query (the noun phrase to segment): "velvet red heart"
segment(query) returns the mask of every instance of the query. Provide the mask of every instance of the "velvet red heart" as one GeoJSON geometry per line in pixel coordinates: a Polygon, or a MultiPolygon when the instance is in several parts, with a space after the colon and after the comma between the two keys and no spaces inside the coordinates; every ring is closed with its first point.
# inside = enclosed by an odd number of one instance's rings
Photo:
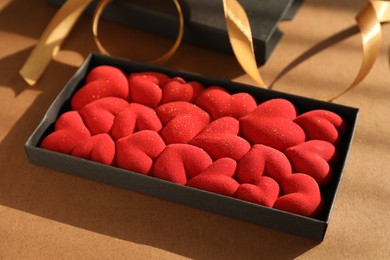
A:
{"type": "Polygon", "coordinates": [[[346,125],[344,120],[338,115],[330,111],[324,110],[313,110],[300,115],[293,121],[300,125],[304,130],[306,134],[308,140],[315,140],[315,139],[327,141],[335,145],[338,145],[340,138],[346,131],[346,125]]]}
{"type": "Polygon", "coordinates": [[[158,157],[157,156],[165,149],[165,144],[161,137],[157,132],[149,130],[143,130],[122,138],[116,141],[116,145],[117,165],[121,168],[127,169],[135,172],[148,175],[151,173],[154,160],[158,157]]]}
{"type": "Polygon", "coordinates": [[[256,185],[262,180],[263,180],[263,176],[268,176],[279,182],[284,178],[292,173],[291,165],[287,157],[281,152],[271,147],[266,146],[262,145],[254,145],[249,152],[244,155],[238,162],[237,168],[236,175],[237,180],[242,183],[250,183],[256,185]]]}
{"type": "Polygon", "coordinates": [[[232,117],[222,117],[210,123],[203,131],[193,138],[190,144],[197,146],[203,149],[215,160],[220,158],[227,157],[231,158],[235,160],[239,160],[243,156],[250,150],[251,146],[246,140],[241,137],[237,135],[239,131],[239,124],[238,120],[232,117]]]}
{"type": "Polygon", "coordinates": [[[285,152],[286,155],[289,159],[295,172],[304,173],[314,178],[321,187],[327,186],[332,179],[333,174],[332,167],[337,157],[337,151],[335,147],[330,143],[325,141],[319,140],[311,140],[293,147],[288,148],[285,152]]]}
{"type": "Polygon", "coordinates": [[[228,176],[219,174],[200,174],[187,182],[187,186],[188,186],[220,194],[227,196],[233,197],[235,194],[239,186],[238,182],[232,178],[228,176]]]}
{"type": "Polygon", "coordinates": [[[125,74],[120,70],[116,68],[111,66],[106,66],[104,65],[93,68],[87,76],[85,85],[74,94],[71,101],[71,105],[74,110],[78,110],[87,104],[95,100],[105,97],[116,97],[124,99],[127,99],[129,94],[129,90],[127,78],[125,74]]]}
{"type": "Polygon", "coordinates": [[[272,99],[261,104],[253,111],[240,119],[240,124],[242,136],[253,144],[261,144],[269,146],[282,151],[288,148],[304,142],[305,140],[305,134],[302,128],[297,124],[293,122],[296,116],[296,110],[293,104],[284,99],[272,99]]]}
{"type": "Polygon", "coordinates": [[[112,127],[111,132],[112,137],[116,140],[123,137],[127,136],[137,131],[144,130],[152,130],[157,132],[161,130],[162,124],[156,113],[154,109],[137,103],[131,103],[122,111],[115,116],[112,127]]]}
{"type": "Polygon", "coordinates": [[[162,88],[170,79],[168,76],[162,73],[154,72],[140,72],[138,73],[134,73],[130,74],[128,78],[128,82],[130,93],[129,92],[130,100],[133,102],[139,103],[153,108],[159,105],[161,101],[162,97],[162,88]]]}
{"type": "Polygon", "coordinates": [[[106,97],[94,101],[88,104],[81,109],[80,113],[85,123],[90,131],[92,135],[103,133],[110,133],[114,121],[115,115],[116,115],[128,107],[128,102],[124,99],[112,97],[106,97]]]}
{"type": "Polygon", "coordinates": [[[280,189],[278,183],[272,178],[266,176],[262,176],[257,180],[256,184],[246,183],[241,184],[238,188],[236,193],[236,197],[243,200],[258,204],[269,207],[273,206],[279,195],[280,189]]]}
{"type": "Polygon", "coordinates": [[[203,170],[200,174],[214,174],[225,175],[230,177],[234,177],[237,165],[236,161],[230,158],[224,157],[226,158],[220,158],[213,162],[210,166],[203,170]]]}
{"type": "Polygon", "coordinates": [[[167,144],[178,143],[187,143],[191,141],[201,130],[209,124],[210,118],[208,114],[204,111],[195,105],[187,102],[178,101],[164,104],[160,106],[155,110],[157,114],[161,120],[164,126],[160,133],[164,140],[167,144]]]}
{"type": "Polygon", "coordinates": [[[222,88],[221,87],[213,86],[214,87],[209,87],[202,91],[197,100],[196,99],[196,104],[210,114],[210,115],[213,120],[226,116],[230,116],[238,119],[246,115],[255,109],[257,105],[256,101],[250,94],[246,93],[238,93],[232,95],[222,88]]]}
{"type": "Polygon", "coordinates": [[[64,113],[57,119],[55,124],[54,131],[44,138],[40,145],[40,147],[50,150],[66,154],[70,154],[73,149],[80,143],[91,136],[90,132],[84,123],[80,115],[77,111],[70,111],[64,113]]]}
{"type": "Polygon", "coordinates": [[[311,176],[304,174],[295,173],[288,176],[280,182],[280,185],[282,194],[276,201],[273,207],[277,209],[301,215],[305,216],[312,217],[318,216],[321,211],[323,207],[323,201],[321,196],[320,189],[317,183],[311,176]]]}
{"type": "Polygon", "coordinates": [[[115,156],[115,144],[110,135],[106,134],[99,134],[82,140],[73,150],[71,153],[71,155],[85,159],[109,165],[113,163],[115,156]]]}
{"type": "Polygon", "coordinates": [[[169,144],[164,150],[157,158],[154,165],[153,176],[162,179],[184,185],[187,183],[187,180],[193,178],[204,170],[212,164],[212,160],[208,154],[204,150],[192,145],[186,144],[169,144]]]}
{"type": "Polygon", "coordinates": [[[179,101],[183,101],[191,103],[194,103],[197,98],[204,88],[202,84],[198,82],[193,81],[191,82],[187,82],[183,79],[179,77],[175,77],[163,86],[162,91],[162,104],[172,102],[179,101]]]}

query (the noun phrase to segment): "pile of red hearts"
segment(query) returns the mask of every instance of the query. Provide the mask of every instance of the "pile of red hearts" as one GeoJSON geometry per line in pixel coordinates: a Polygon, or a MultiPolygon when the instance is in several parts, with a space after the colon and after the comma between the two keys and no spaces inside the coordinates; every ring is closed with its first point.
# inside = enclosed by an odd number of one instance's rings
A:
{"type": "Polygon", "coordinates": [[[299,115],[293,104],[284,99],[273,99],[260,104],[250,95],[246,93],[229,94],[226,90],[217,86],[204,87],[199,82],[187,82],[180,77],[170,78],[164,74],[155,72],[133,73],[128,76],[118,69],[110,66],[100,66],[93,69],[88,75],[84,86],[73,95],[71,102],[72,110],[64,113],[57,119],[54,132],[45,137],[41,144],[43,148],[114,166],[177,183],[310,217],[317,217],[324,205],[320,190],[332,181],[332,170],[337,158],[337,148],[346,129],[344,120],[335,113],[325,110],[314,110],[299,115]]]}

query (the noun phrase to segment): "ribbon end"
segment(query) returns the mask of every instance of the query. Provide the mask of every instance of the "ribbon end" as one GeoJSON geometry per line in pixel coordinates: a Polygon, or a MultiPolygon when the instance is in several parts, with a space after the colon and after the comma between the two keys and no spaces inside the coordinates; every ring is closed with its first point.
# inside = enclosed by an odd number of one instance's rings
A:
{"type": "Polygon", "coordinates": [[[23,79],[28,85],[33,86],[36,84],[37,81],[38,80],[28,75],[29,73],[27,72],[22,68],[19,72],[20,75],[23,79]]]}

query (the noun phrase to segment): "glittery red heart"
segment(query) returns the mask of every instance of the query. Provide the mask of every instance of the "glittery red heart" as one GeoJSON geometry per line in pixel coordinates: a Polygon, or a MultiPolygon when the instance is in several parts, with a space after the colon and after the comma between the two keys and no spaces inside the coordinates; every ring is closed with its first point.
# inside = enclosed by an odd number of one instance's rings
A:
{"type": "Polygon", "coordinates": [[[86,84],[74,94],[71,101],[71,105],[74,110],[78,110],[87,104],[95,100],[105,97],[116,97],[124,99],[127,99],[129,94],[129,90],[127,78],[124,73],[120,70],[114,67],[110,66],[98,66],[91,71],[86,79],[86,84]]]}
{"type": "Polygon", "coordinates": [[[240,124],[243,137],[250,141],[253,144],[261,144],[269,146],[282,151],[290,147],[301,143],[305,141],[305,134],[302,128],[297,124],[293,122],[296,116],[296,109],[290,102],[284,99],[272,99],[261,104],[253,111],[240,119],[240,124]]]}
{"type": "Polygon", "coordinates": [[[153,175],[158,178],[166,180],[180,184],[186,184],[188,179],[190,179],[194,177],[211,165],[212,160],[208,154],[204,150],[192,145],[186,144],[169,144],[164,150],[158,157],[155,162],[154,166],[153,175]]]}
{"type": "Polygon", "coordinates": [[[106,134],[97,134],[99,135],[92,136],[83,140],[75,147],[71,153],[71,155],[82,158],[109,165],[113,163],[115,156],[115,144],[110,135],[106,134]]]}
{"type": "Polygon", "coordinates": [[[85,139],[91,136],[90,132],[85,125],[80,115],[77,111],[70,111],[61,115],[57,120],[55,124],[55,128],[53,132],[44,138],[40,145],[43,148],[54,151],[68,154],[81,142],[85,139]]]}
{"type": "Polygon", "coordinates": [[[162,89],[162,104],[172,102],[179,101],[183,101],[191,103],[194,103],[197,98],[203,89],[203,85],[198,82],[185,82],[183,78],[176,77],[164,85],[162,89]]]}
{"type": "Polygon", "coordinates": [[[256,108],[257,104],[255,100],[252,96],[247,93],[238,93],[232,95],[222,88],[214,86],[207,88],[201,93],[196,101],[196,105],[208,112],[213,120],[226,116],[230,116],[238,119],[246,115],[256,108]]]}
{"type": "Polygon", "coordinates": [[[293,121],[300,125],[304,130],[306,134],[308,140],[322,140],[327,141],[335,145],[339,144],[340,138],[346,131],[346,125],[344,120],[338,115],[330,111],[324,110],[313,110],[300,115],[293,121]]]}
{"type": "Polygon", "coordinates": [[[149,130],[143,130],[122,138],[116,141],[116,146],[117,164],[119,167],[143,174],[149,175],[151,173],[154,160],[158,157],[157,156],[165,149],[165,144],[161,137],[157,132],[149,130]]]}
{"type": "Polygon", "coordinates": [[[305,216],[312,217],[316,216],[322,211],[323,203],[319,187],[317,183],[311,176],[304,174],[292,174],[283,179],[280,184],[282,194],[276,201],[273,207],[278,209],[305,216]]]}
{"type": "Polygon", "coordinates": [[[210,118],[208,114],[204,111],[198,107],[193,104],[186,102],[178,101],[164,104],[160,106],[155,110],[160,119],[163,124],[163,128],[160,133],[164,140],[167,144],[178,143],[188,143],[201,131],[209,124],[210,118]]]}
{"type": "Polygon", "coordinates": [[[162,87],[170,80],[169,77],[164,74],[156,72],[142,72],[138,73],[133,73],[129,75],[128,80],[129,89],[130,89],[129,99],[133,102],[139,103],[153,108],[159,105],[161,101],[162,97],[162,87]]]}
{"type": "Polygon", "coordinates": [[[335,147],[330,143],[325,141],[319,140],[311,140],[293,147],[288,148],[285,152],[286,155],[289,159],[295,172],[304,173],[309,175],[314,178],[321,187],[327,186],[331,180],[333,175],[332,166],[337,157],[337,151],[335,147]]]}

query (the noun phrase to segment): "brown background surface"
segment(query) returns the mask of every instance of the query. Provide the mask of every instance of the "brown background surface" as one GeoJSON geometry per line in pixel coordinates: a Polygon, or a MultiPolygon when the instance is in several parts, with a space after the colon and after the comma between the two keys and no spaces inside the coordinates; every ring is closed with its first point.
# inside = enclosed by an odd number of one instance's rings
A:
{"type": "MultiPolygon", "coordinates": [[[[36,86],[28,87],[17,73],[45,27],[57,9],[43,0],[0,0],[0,238],[0,259],[163,259],[184,258],[207,259],[347,259],[382,259],[390,256],[390,187],[390,128],[390,85],[389,56],[390,26],[383,26],[383,43],[380,55],[371,73],[357,88],[334,102],[360,108],[361,112],[353,145],[324,242],[319,244],[310,240],[136,193],[39,167],[29,164],[23,148],[24,143],[44,114],[50,104],[87,55],[96,48],[92,40],[90,17],[83,16],[44,75],[36,86]]],[[[334,44],[334,36],[355,24],[354,17],[365,1],[307,0],[292,21],[282,23],[280,27],[285,34],[266,65],[261,70],[266,82],[275,82],[274,89],[309,96],[319,96],[334,93],[350,83],[357,72],[361,58],[361,41],[358,33],[334,44]],[[278,79],[278,74],[289,66],[291,70],[278,79]]],[[[139,60],[150,60],[168,48],[173,41],[108,22],[102,21],[100,30],[103,42],[114,54],[139,60]]],[[[242,71],[233,57],[184,44],[166,66],[246,83],[253,83],[242,71]]]]}

